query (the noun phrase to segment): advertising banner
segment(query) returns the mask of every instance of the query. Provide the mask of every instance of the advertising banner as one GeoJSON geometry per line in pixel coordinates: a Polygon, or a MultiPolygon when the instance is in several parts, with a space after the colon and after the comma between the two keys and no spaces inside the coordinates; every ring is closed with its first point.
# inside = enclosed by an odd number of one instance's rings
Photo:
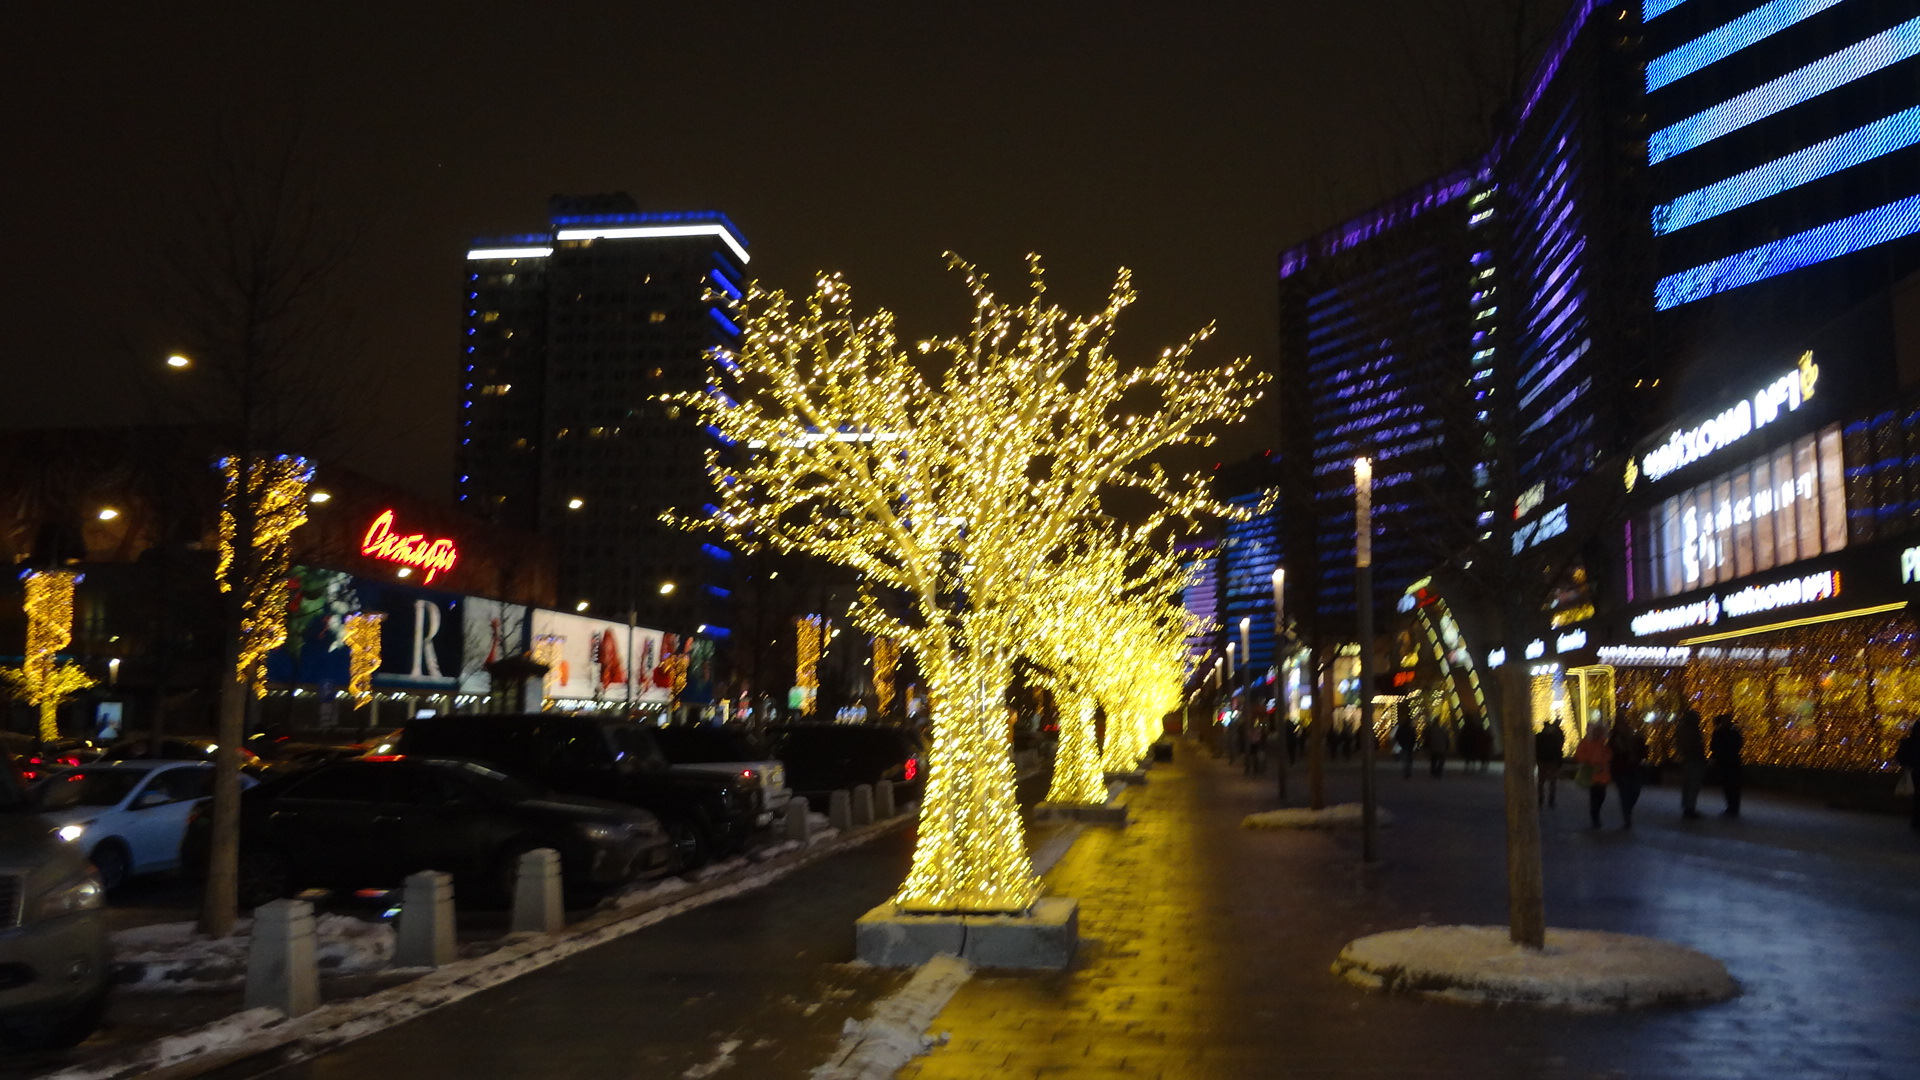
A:
{"type": "Polygon", "coordinates": [[[663,658],[664,635],[658,631],[575,614],[536,609],[532,615],[532,653],[550,666],[546,681],[546,696],[562,700],[625,701],[630,699],[637,703],[665,703],[671,698],[671,683],[655,678],[663,658]]]}
{"type": "Polygon", "coordinates": [[[287,642],[267,658],[267,678],[272,682],[345,688],[350,677],[350,652],[341,634],[346,615],[362,612],[383,612],[387,616],[382,626],[380,663],[371,681],[375,687],[446,692],[456,689],[462,670],[462,618],[465,599],[457,595],[361,578],[342,572],[296,566],[291,571],[287,642]]]}
{"type": "Polygon", "coordinates": [[[460,688],[463,693],[486,694],[492,689],[487,665],[529,649],[531,644],[528,606],[480,598],[470,598],[465,601],[462,623],[463,643],[460,688]]]}

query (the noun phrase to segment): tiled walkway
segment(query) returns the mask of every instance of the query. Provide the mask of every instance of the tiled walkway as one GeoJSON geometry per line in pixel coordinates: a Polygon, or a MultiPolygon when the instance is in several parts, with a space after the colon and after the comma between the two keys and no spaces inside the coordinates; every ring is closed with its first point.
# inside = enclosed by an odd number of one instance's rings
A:
{"type": "MultiPolygon", "coordinates": [[[[1746,819],[1680,822],[1673,789],[1649,787],[1632,831],[1587,828],[1583,793],[1569,787],[1545,824],[1550,924],[1660,935],[1720,956],[1747,992],[1728,1005],[1593,1017],[1477,1008],[1367,994],[1331,978],[1327,968],[1345,941],[1368,932],[1423,923],[1505,923],[1499,775],[1412,778],[1382,769],[1382,801],[1399,819],[1382,837],[1383,868],[1360,871],[1355,836],[1239,830],[1241,815],[1275,805],[1267,779],[1252,781],[1183,743],[1176,764],[1154,768],[1149,785],[1132,792],[1134,823],[1123,830],[1092,828],[1050,877],[1051,891],[1081,899],[1084,954],[1071,971],[1057,975],[975,978],[935,1022],[951,1040],[900,1074],[913,1080],[1051,1077],[1158,1077],[1218,1080],[1240,1077],[1590,1078],[1920,1078],[1920,843],[1898,818],[1859,815],[1750,795],[1746,819]]],[[[1332,772],[1333,795],[1351,799],[1358,777],[1350,768],[1332,772]]]]}

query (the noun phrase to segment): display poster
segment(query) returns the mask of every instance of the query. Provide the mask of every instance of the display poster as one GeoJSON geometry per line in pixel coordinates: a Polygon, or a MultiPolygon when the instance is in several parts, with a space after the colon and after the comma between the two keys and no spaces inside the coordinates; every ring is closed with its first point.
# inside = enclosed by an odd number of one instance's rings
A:
{"type": "Polygon", "coordinates": [[[661,679],[665,636],[659,631],[581,615],[537,609],[532,614],[531,650],[534,656],[549,665],[545,688],[546,696],[557,700],[620,701],[632,700],[637,703],[664,703],[672,699],[671,679],[661,679]]]}

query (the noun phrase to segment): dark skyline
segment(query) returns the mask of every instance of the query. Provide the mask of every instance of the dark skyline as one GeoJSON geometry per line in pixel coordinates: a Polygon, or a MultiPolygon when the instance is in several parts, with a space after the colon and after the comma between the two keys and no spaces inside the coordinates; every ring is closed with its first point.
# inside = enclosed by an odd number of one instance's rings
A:
{"type": "MultiPolygon", "coordinates": [[[[796,5],[781,7],[448,4],[218,5],[35,10],[17,18],[0,55],[7,100],[5,314],[0,330],[11,392],[0,422],[15,427],[150,419],[151,412],[124,377],[146,320],[133,297],[169,217],[204,173],[217,128],[243,153],[294,132],[321,167],[332,211],[367,231],[343,282],[367,368],[384,373],[386,395],[367,404],[348,464],[444,500],[449,492],[464,248],[472,237],[541,228],[547,195],[627,190],[647,210],[719,209],[736,221],[753,246],[752,277],[802,291],[817,270],[843,271],[863,304],[893,307],[908,334],[949,331],[967,314],[963,291],[939,259],[950,248],[990,270],[1007,293],[1020,288],[1023,255],[1041,253],[1057,296],[1074,308],[1098,305],[1118,266],[1132,267],[1142,301],[1124,322],[1126,348],[1155,350],[1215,321],[1214,358],[1250,353],[1270,366],[1274,350],[1274,263],[1280,249],[1371,205],[1473,147],[1465,54],[1491,40],[1495,0],[1363,0],[1343,5],[796,5]]],[[[1216,456],[1229,459],[1272,446],[1270,410],[1229,435],[1216,456]]]]}

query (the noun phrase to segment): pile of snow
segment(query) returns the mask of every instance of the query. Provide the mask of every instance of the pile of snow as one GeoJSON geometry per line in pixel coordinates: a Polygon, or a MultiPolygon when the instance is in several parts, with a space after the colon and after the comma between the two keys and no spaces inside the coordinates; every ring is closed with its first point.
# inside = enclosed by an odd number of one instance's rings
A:
{"type": "Polygon", "coordinates": [[[924,1033],[955,992],[971,977],[974,969],[969,962],[945,952],[924,963],[902,989],[879,1002],[871,1016],[864,1021],[846,1020],[841,1040],[830,1060],[809,1073],[810,1080],[888,1080],[913,1058],[925,1052],[935,1042],[924,1033]]]}
{"type": "MultiPolygon", "coordinates": [[[[1242,821],[1242,828],[1271,829],[1324,829],[1360,827],[1362,823],[1362,806],[1358,803],[1342,803],[1327,806],[1318,810],[1303,808],[1285,808],[1248,815],[1242,821]]],[[[1383,808],[1376,808],[1376,825],[1391,824],[1392,815],[1383,808]]]]}
{"type": "Polygon", "coordinates": [[[1430,926],[1376,934],[1348,943],[1332,967],[1333,972],[1362,987],[1472,1003],[1509,1004],[1593,1012],[1661,1005],[1723,1001],[1739,994],[1738,986],[1718,960],[1687,947],[1654,938],[1594,931],[1547,930],[1544,949],[1534,950],[1511,943],[1508,928],[1480,926],[1430,926]]]}
{"type": "MultiPolygon", "coordinates": [[[[228,936],[215,939],[199,935],[194,922],[163,923],[121,930],[111,933],[111,950],[124,988],[137,991],[205,990],[228,988],[244,984],[252,920],[241,919],[228,936]]],[[[316,959],[322,977],[369,973],[389,966],[396,936],[391,925],[335,914],[319,914],[315,920],[316,959]]]]}

